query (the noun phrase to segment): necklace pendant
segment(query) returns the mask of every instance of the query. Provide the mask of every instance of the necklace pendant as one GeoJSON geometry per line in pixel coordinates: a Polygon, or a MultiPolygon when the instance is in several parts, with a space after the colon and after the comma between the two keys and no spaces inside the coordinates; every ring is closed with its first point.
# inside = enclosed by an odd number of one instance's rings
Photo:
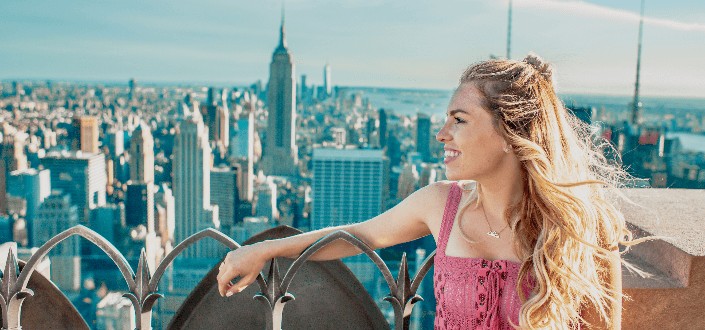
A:
{"type": "Polygon", "coordinates": [[[487,235],[491,236],[497,239],[501,238],[500,237],[498,232],[497,234],[497,232],[493,230],[488,232],[487,231],[487,235]]]}

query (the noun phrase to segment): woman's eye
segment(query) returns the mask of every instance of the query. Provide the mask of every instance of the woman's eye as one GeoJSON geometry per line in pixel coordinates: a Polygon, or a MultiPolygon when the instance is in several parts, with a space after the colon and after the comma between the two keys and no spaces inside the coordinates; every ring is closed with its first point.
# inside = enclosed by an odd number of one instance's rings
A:
{"type": "Polygon", "coordinates": [[[452,117],[455,119],[456,123],[465,123],[466,121],[458,117],[452,117]]]}

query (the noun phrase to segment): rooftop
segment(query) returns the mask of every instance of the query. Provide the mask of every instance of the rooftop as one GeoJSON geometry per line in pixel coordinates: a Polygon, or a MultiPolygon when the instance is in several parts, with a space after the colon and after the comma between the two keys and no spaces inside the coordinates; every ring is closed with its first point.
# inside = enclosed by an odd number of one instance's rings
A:
{"type": "Polygon", "coordinates": [[[46,153],[44,158],[68,159],[75,159],[88,160],[92,159],[96,157],[103,157],[103,153],[95,153],[83,152],[79,150],[63,150],[59,151],[51,151],[46,153]]]}
{"type": "Polygon", "coordinates": [[[346,149],[324,148],[315,148],[313,151],[313,160],[345,160],[352,161],[357,160],[361,161],[370,160],[381,160],[384,156],[383,151],[379,149],[346,149]]]}

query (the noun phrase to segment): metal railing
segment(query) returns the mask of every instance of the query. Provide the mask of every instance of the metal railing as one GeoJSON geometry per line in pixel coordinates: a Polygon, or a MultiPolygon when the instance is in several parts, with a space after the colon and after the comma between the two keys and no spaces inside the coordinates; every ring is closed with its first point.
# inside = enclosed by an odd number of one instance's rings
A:
{"type": "MultiPolygon", "coordinates": [[[[33,296],[34,292],[27,287],[30,277],[44,257],[57,245],[70,237],[77,235],[89,240],[107,254],[118,268],[127,284],[129,292],[122,295],[130,299],[135,310],[136,329],[152,329],[152,309],[157,300],[164,296],[157,292],[159,283],[164,273],[178,255],[184,250],[202,239],[210,237],[232,250],[241,247],[238,243],[215,229],[206,229],[191,236],[180,243],[162,259],[153,274],[149,270],[144,248],[142,249],[136,273],[115,246],[96,232],[79,224],[55,236],[39,248],[31,257],[18,275],[18,264],[11,249],[9,253],[0,284],[0,305],[4,330],[22,329],[20,318],[23,300],[33,296]]],[[[395,278],[380,256],[362,241],[350,233],[343,231],[336,231],[320,239],[309,247],[295,260],[281,277],[277,260],[272,258],[266,278],[261,272],[256,280],[260,290],[253,298],[263,303],[267,330],[281,330],[283,310],[286,303],[295,299],[294,295],[287,291],[296,274],[314,253],[335,241],[342,240],[358,248],[369,257],[381,272],[391,292],[384,299],[392,305],[394,311],[395,329],[408,329],[411,312],[416,302],[424,300],[416,294],[421,281],[429,271],[433,264],[435,251],[426,258],[413,279],[409,276],[406,254],[403,254],[398,274],[395,278]]]]}

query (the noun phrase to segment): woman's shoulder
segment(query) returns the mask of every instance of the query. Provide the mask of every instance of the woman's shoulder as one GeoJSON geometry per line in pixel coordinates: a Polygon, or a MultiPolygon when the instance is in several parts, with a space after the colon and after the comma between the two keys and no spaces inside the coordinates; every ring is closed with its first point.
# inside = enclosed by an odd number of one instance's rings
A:
{"type": "Polygon", "coordinates": [[[430,194],[437,195],[447,195],[451,190],[453,185],[457,184],[457,181],[443,180],[431,183],[426,186],[419,189],[419,192],[430,195],[430,194]]]}
{"type": "Polygon", "coordinates": [[[449,200],[450,194],[454,186],[459,187],[464,190],[470,189],[474,189],[474,182],[462,181],[455,181],[445,180],[432,183],[418,190],[408,198],[408,205],[412,208],[414,213],[424,218],[432,233],[437,236],[440,229],[446,206],[449,200]]]}
{"type": "Polygon", "coordinates": [[[444,204],[454,186],[457,186],[464,191],[471,191],[475,189],[476,183],[475,181],[456,181],[445,180],[432,183],[420,189],[414,194],[416,198],[429,202],[432,201],[439,202],[434,204],[446,205],[444,204]]]}

